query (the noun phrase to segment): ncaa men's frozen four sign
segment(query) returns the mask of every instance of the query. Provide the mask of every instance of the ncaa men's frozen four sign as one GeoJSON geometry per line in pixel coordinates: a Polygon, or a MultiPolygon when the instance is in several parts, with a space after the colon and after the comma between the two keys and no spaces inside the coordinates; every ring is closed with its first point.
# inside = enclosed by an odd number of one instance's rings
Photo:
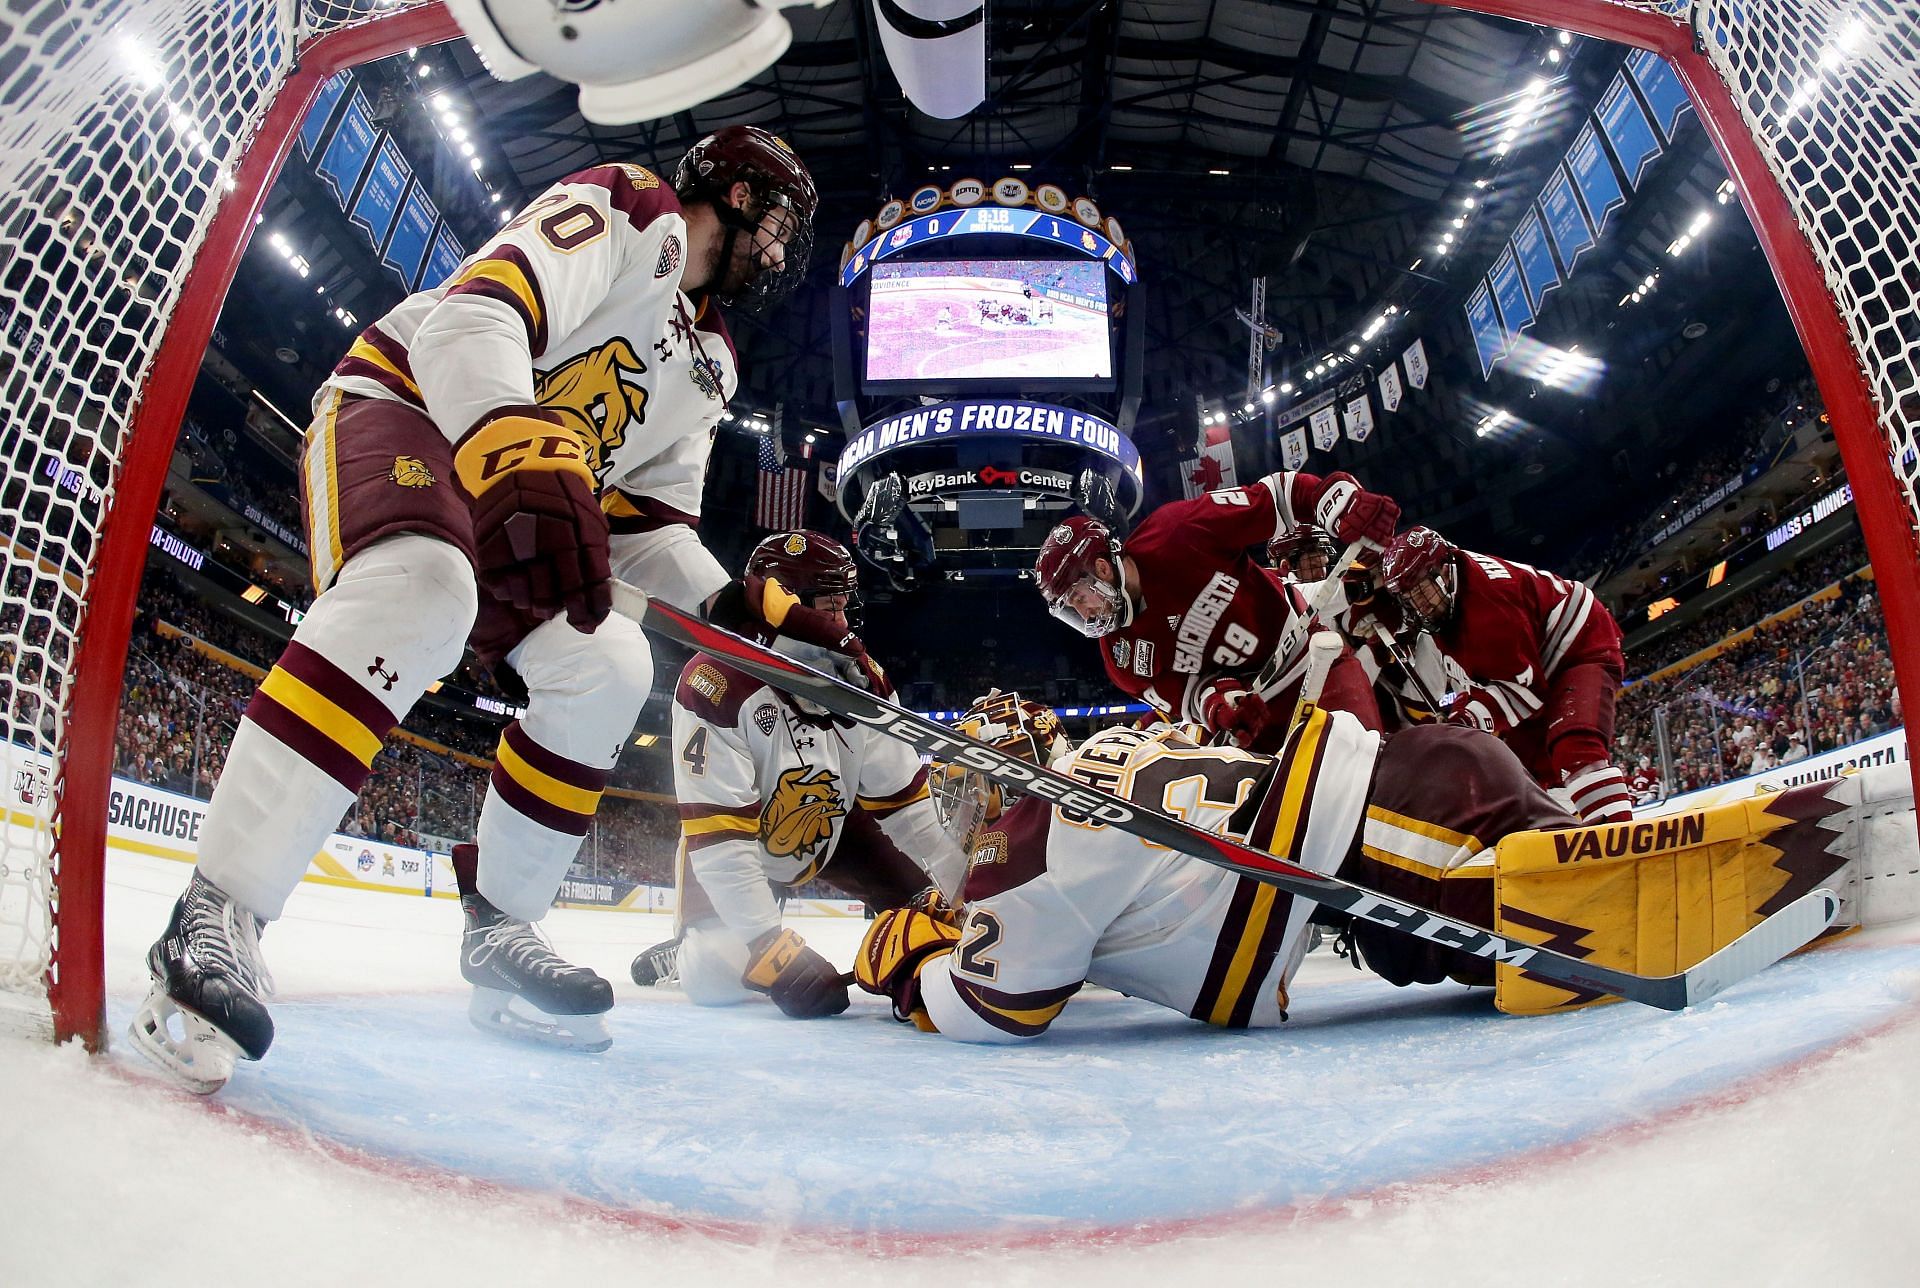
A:
{"type": "Polygon", "coordinates": [[[852,473],[902,448],[941,442],[989,438],[1080,447],[1119,465],[1137,481],[1141,478],[1140,454],[1132,441],[1110,422],[1089,413],[1022,400],[977,399],[951,401],[902,413],[877,422],[853,437],[838,460],[843,491],[852,473]]]}

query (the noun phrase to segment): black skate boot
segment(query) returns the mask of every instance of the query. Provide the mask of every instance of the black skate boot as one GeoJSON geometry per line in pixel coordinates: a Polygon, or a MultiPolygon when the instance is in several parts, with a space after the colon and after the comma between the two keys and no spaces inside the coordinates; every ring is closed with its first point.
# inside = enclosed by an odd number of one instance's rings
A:
{"type": "Polygon", "coordinates": [[[477,845],[456,845],[452,857],[465,920],[461,965],[463,977],[475,987],[468,1014],[477,1028],[537,1043],[593,1052],[608,1050],[612,1042],[603,1017],[614,1005],[611,984],[589,968],[574,965],[559,956],[531,923],[510,917],[489,902],[477,889],[477,845]],[[539,1014],[534,1017],[513,1008],[516,997],[539,1014]]]}
{"type": "Polygon", "coordinates": [[[644,987],[674,982],[677,977],[677,960],[681,939],[677,936],[644,950],[634,958],[630,968],[630,973],[635,984],[644,987]]]}
{"type": "Polygon", "coordinates": [[[188,887],[175,904],[168,929],[149,951],[147,962],[153,981],[151,992],[128,1029],[133,1045],[187,1088],[202,1095],[216,1092],[230,1079],[236,1058],[259,1060],[267,1053],[275,1034],[263,997],[272,996],[273,984],[260,955],[259,936],[265,923],[238,905],[196,870],[188,887]]]}

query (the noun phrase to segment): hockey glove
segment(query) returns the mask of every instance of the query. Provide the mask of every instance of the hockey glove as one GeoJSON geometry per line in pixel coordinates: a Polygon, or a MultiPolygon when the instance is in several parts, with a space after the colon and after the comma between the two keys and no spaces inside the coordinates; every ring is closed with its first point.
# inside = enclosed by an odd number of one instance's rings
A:
{"type": "Polygon", "coordinates": [[[1270,709],[1261,695],[1245,688],[1241,682],[1233,679],[1221,679],[1213,682],[1202,698],[1201,709],[1203,721],[1209,730],[1230,735],[1241,748],[1251,748],[1268,721],[1270,709]]]}
{"type": "Polygon", "coordinates": [[[574,628],[590,633],[610,612],[609,535],[584,443],[552,413],[537,407],[512,407],[497,410],[468,433],[455,450],[456,476],[471,502],[477,554],[478,582],[494,596],[541,620],[564,613],[574,628]]]}
{"type": "Polygon", "coordinates": [[[1315,517],[1322,528],[1333,533],[1342,544],[1361,540],[1381,550],[1391,541],[1400,516],[1400,510],[1396,502],[1386,495],[1364,491],[1352,475],[1335,471],[1324,478],[1314,509],[1315,517]]]}
{"type": "Polygon", "coordinates": [[[931,1032],[933,1028],[919,997],[919,973],[931,959],[951,951],[962,935],[957,927],[918,908],[908,907],[881,912],[866,932],[855,961],[854,977],[861,989],[890,999],[895,1018],[931,1032]]]}
{"type": "Polygon", "coordinates": [[[776,579],[751,574],[742,578],[747,603],[764,623],[778,633],[793,639],[842,653],[852,653],[855,648],[864,653],[857,636],[836,615],[805,605],[776,579]]]}
{"type": "Polygon", "coordinates": [[[847,1009],[851,1000],[844,979],[822,955],[807,946],[799,934],[781,927],[759,935],[749,943],[749,961],[741,982],[750,990],[767,994],[785,1015],[798,1019],[819,1018],[839,1014],[847,1009]]]}

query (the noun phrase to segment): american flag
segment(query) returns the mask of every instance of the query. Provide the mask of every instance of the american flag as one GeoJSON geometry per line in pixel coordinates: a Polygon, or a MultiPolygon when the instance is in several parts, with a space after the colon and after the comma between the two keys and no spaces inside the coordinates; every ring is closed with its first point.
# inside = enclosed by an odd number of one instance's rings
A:
{"type": "Polygon", "coordinates": [[[758,448],[758,466],[756,499],[753,522],[762,529],[783,530],[804,527],[808,491],[808,472],[804,469],[787,467],[781,460],[770,435],[761,439],[758,448]]]}

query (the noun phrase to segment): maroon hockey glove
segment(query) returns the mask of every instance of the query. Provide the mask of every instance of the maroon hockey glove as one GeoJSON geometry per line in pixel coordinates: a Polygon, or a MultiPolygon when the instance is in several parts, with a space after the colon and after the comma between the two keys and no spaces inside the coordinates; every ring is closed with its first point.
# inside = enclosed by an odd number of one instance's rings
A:
{"type": "Polygon", "coordinates": [[[747,605],[760,619],[777,632],[792,639],[843,653],[851,653],[859,643],[857,636],[833,614],[805,605],[775,578],[749,574],[741,579],[747,605]]]}
{"type": "Polygon", "coordinates": [[[1250,749],[1268,721],[1270,708],[1261,696],[1244,688],[1237,680],[1216,680],[1202,699],[1201,711],[1204,724],[1212,731],[1231,735],[1240,747],[1250,749]]]}
{"type": "Polygon", "coordinates": [[[883,699],[892,699],[894,689],[884,670],[868,654],[863,642],[856,636],[849,636],[844,662],[836,666],[843,679],[883,699]]]}
{"type": "Polygon", "coordinates": [[[839,1014],[851,1004],[846,980],[821,954],[807,946],[798,934],[782,927],[758,935],[749,945],[750,958],[741,982],[751,990],[767,994],[783,1013],[792,1018],[819,1018],[839,1014]]]}
{"type": "Polygon", "coordinates": [[[1365,491],[1349,473],[1335,472],[1325,477],[1313,509],[1321,527],[1333,533],[1342,545],[1361,540],[1381,549],[1392,539],[1401,513],[1397,503],[1385,495],[1365,491]]]}
{"type": "Polygon", "coordinates": [[[458,445],[455,456],[456,476],[471,501],[480,584],[497,598],[541,620],[564,613],[574,628],[590,633],[610,612],[609,533],[583,443],[551,413],[540,408],[509,408],[481,421],[458,445]]]}

